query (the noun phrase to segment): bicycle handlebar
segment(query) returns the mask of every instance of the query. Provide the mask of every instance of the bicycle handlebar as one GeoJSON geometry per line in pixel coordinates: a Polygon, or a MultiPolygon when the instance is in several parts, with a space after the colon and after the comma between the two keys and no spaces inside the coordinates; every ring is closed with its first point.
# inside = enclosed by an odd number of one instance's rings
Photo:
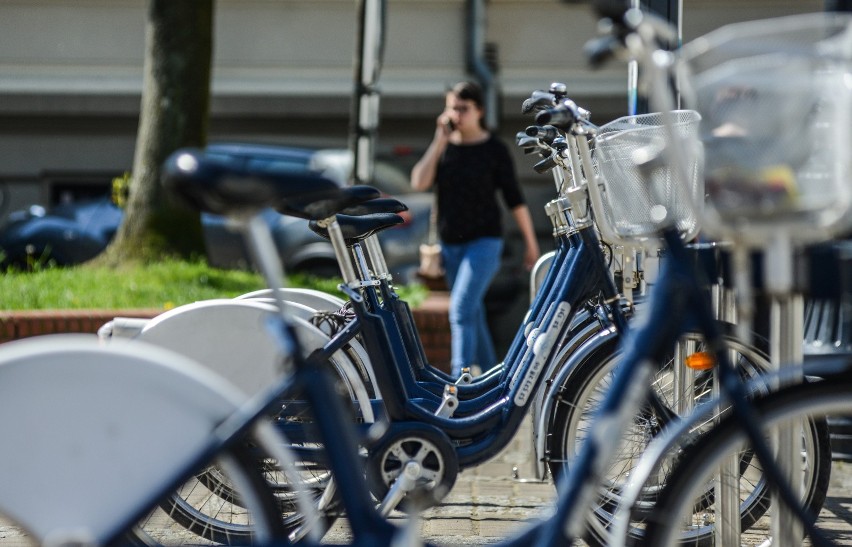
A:
{"type": "Polygon", "coordinates": [[[557,153],[555,151],[554,153],[535,164],[533,168],[537,173],[542,174],[552,169],[558,165],[558,163],[556,160],[557,153]]]}
{"type": "Polygon", "coordinates": [[[526,128],[525,132],[528,137],[535,137],[550,146],[560,134],[557,128],[552,125],[537,126],[535,125],[526,128]]]}
{"type": "Polygon", "coordinates": [[[589,64],[594,68],[598,68],[614,57],[616,52],[621,48],[621,40],[613,35],[605,35],[588,40],[583,48],[583,52],[589,64]]]}
{"type": "Polygon", "coordinates": [[[550,125],[563,130],[568,130],[574,124],[583,118],[581,111],[572,100],[566,99],[556,106],[545,109],[539,112],[535,117],[536,124],[541,126],[550,125]]]}

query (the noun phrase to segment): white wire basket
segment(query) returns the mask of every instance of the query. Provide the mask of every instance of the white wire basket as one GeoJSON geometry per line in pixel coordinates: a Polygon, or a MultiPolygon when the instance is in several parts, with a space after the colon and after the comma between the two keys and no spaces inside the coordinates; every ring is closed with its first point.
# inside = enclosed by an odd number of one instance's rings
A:
{"type": "Polygon", "coordinates": [[[700,226],[695,204],[700,204],[704,193],[700,147],[697,138],[701,116],[695,111],[682,110],[671,112],[674,134],[679,138],[691,157],[685,159],[688,180],[677,181],[675,168],[661,158],[645,168],[637,164],[638,156],[651,157],[661,152],[666,141],[666,131],[661,113],[655,113],[621,117],[600,127],[594,142],[594,154],[598,177],[602,191],[596,209],[596,218],[605,240],[618,245],[648,248],[659,248],[658,234],[662,222],[672,223],[685,241],[697,236],[700,226]]]}
{"type": "Polygon", "coordinates": [[[706,198],[701,226],[711,234],[759,247],[781,231],[796,244],[823,240],[852,227],[852,179],[850,175],[852,115],[852,16],[845,14],[817,13],[734,24],[721,28],[683,47],[679,75],[686,102],[702,113],[701,136],[705,154],[706,198]]]}

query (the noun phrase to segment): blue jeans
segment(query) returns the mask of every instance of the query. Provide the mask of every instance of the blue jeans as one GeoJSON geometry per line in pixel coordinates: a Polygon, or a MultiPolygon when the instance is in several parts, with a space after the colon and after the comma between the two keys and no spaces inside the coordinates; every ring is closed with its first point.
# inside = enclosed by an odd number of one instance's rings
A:
{"type": "Polygon", "coordinates": [[[488,237],[461,244],[450,244],[442,243],[442,258],[451,293],[450,300],[449,318],[451,330],[451,357],[452,375],[460,376],[461,368],[476,364],[487,370],[498,361],[485,316],[484,296],[492,280],[499,268],[503,245],[503,239],[488,237]]]}

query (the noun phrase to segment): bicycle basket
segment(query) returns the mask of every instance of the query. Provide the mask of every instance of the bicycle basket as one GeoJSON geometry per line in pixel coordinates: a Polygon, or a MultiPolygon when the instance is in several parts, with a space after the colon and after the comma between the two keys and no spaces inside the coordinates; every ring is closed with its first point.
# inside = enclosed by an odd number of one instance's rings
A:
{"type": "Polygon", "coordinates": [[[804,243],[827,238],[850,226],[849,211],[852,206],[852,185],[850,181],[850,134],[852,106],[852,18],[847,15],[819,13],[734,24],[719,29],[684,46],[680,71],[685,100],[702,113],[701,138],[704,145],[707,196],[701,225],[711,233],[754,245],[760,244],[782,228],[795,242],[804,243]]]}
{"type": "Polygon", "coordinates": [[[676,179],[676,170],[666,164],[643,170],[637,165],[634,158],[636,152],[642,150],[655,154],[661,151],[667,135],[660,112],[619,118],[602,126],[599,130],[594,143],[594,153],[599,180],[603,191],[601,196],[603,211],[595,212],[598,223],[607,225],[609,230],[602,226],[604,238],[609,231],[622,241],[611,242],[626,245],[659,246],[656,242],[661,219],[675,224],[685,241],[698,234],[699,224],[695,207],[703,198],[703,182],[701,162],[697,139],[700,117],[696,111],[672,111],[674,133],[682,141],[692,157],[687,159],[689,180],[681,182],[676,179]]]}

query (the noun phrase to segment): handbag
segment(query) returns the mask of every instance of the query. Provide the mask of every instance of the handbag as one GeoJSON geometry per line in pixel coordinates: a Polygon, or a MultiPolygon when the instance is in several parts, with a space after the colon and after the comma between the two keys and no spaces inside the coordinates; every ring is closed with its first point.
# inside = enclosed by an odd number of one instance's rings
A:
{"type": "Polygon", "coordinates": [[[438,279],[444,276],[444,271],[441,259],[441,245],[437,243],[432,244],[424,243],[419,246],[420,260],[420,264],[418,272],[421,277],[433,279],[438,279]]]}
{"type": "Polygon", "coordinates": [[[430,222],[428,238],[426,243],[422,243],[419,248],[420,262],[418,273],[423,279],[437,280],[443,278],[445,273],[442,262],[441,255],[441,245],[437,239],[437,201],[435,200],[431,209],[430,216],[430,222]]]}

